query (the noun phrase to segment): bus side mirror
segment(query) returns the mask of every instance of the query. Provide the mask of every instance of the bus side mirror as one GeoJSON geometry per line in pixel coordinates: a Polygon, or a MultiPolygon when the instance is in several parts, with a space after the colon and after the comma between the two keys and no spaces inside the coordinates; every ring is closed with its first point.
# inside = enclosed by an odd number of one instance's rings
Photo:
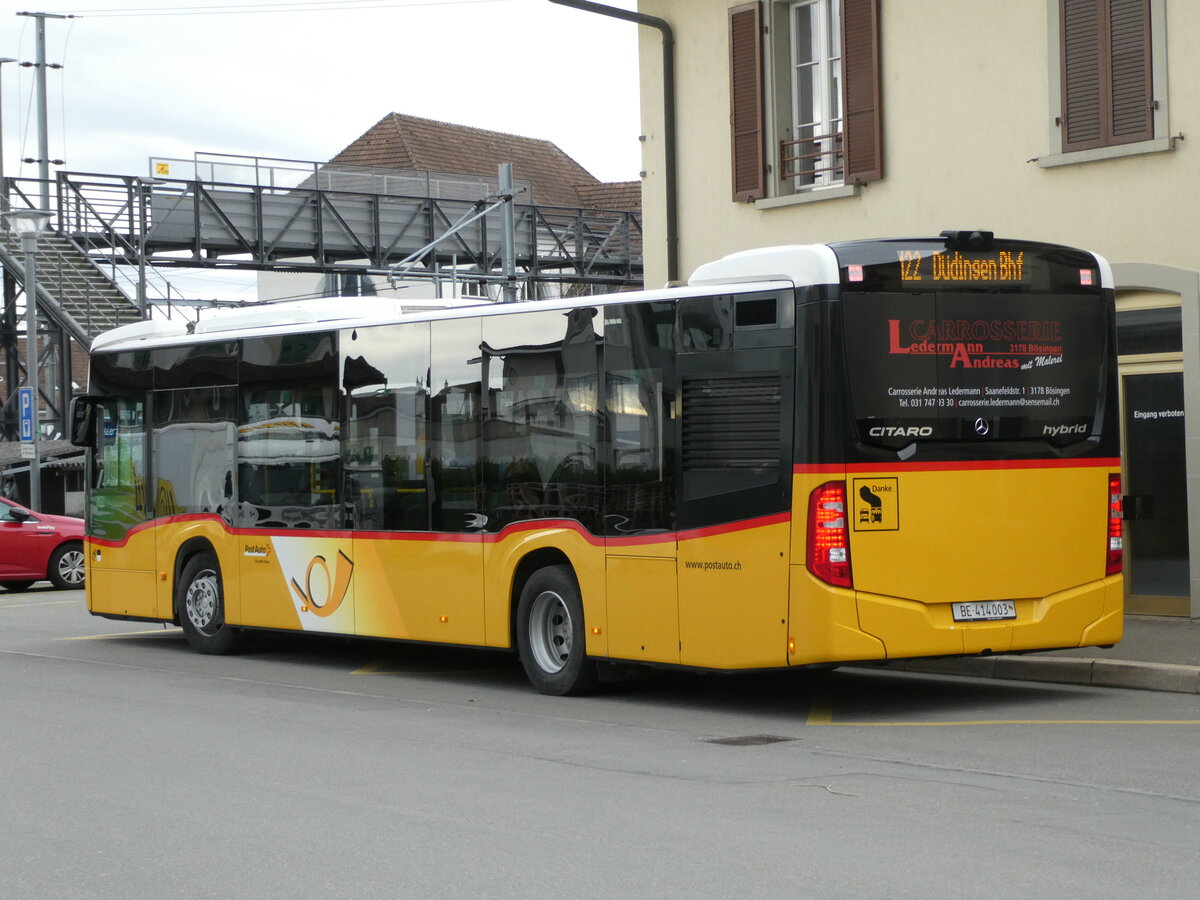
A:
{"type": "Polygon", "coordinates": [[[101,411],[103,398],[85,395],[72,398],[69,417],[70,422],[69,431],[70,442],[75,446],[82,447],[95,447],[97,424],[101,417],[101,411]]]}

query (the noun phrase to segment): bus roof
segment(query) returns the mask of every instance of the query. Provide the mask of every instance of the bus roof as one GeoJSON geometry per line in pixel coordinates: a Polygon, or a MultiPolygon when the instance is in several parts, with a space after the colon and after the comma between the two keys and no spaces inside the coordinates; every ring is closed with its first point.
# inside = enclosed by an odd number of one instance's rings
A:
{"type": "MultiPolygon", "coordinates": [[[[841,277],[837,248],[900,243],[930,243],[944,239],[926,237],[821,244],[785,245],[740,251],[697,267],[686,286],[506,304],[490,302],[480,297],[478,303],[462,305],[461,301],[425,301],[407,302],[392,298],[334,297],[279,303],[250,304],[245,307],[202,310],[196,322],[149,320],[115,328],[94,338],[91,352],[112,352],[286,334],[404,322],[462,318],[530,311],[572,310],[576,308],[770,290],[789,289],[796,286],[838,285],[841,277]]],[[[1113,288],[1112,270],[1105,259],[1094,254],[1103,288],[1113,288]]],[[[1054,246],[1021,241],[1030,246],[1054,246]]]]}
{"type": "Polygon", "coordinates": [[[785,279],[797,285],[837,285],[839,281],[839,265],[833,249],[825,244],[777,246],[740,251],[698,267],[689,280],[690,285],[724,285],[754,281],[785,279]]]}
{"type": "Polygon", "coordinates": [[[121,326],[96,336],[90,352],[117,352],[278,335],[399,323],[489,316],[521,312],[568,310],[579,308],[767,290],[791,289],[794,285],[790,280],[759,279],[738,284],[680,287],[502,304],[482,300],[477,304],[430,309],[428,303],[406,303],[390,298],[333,297],[278,303],[251,304],[243,307],[202,310],[195,324],[178,320],[149,320],[121,326]]]}

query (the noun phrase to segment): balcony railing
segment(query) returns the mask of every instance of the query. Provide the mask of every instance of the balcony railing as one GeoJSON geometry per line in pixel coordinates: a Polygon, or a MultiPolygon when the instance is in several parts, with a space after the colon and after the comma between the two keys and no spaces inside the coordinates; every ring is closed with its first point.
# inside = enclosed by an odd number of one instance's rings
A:
{"type": "Polygon", "coordinates": [[[842,184],[844,176],[843,145],[845,133],[838,131],[828,133],[779,141],[779,160],[778,171],[784,184],[791,182],[794,190],[798,192],[818,187],[842,184]]]}

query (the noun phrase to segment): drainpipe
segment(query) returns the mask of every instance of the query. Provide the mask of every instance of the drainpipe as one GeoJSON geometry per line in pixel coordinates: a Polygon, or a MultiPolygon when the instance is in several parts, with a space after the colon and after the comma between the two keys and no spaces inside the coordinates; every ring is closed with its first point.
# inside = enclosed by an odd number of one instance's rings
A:
{"type": "Polygon", "coordinates": [[[661,18],[583,0],[550,0],[551,3],[628,21],[658,29],[662,33],[663,61],[664,142],[665,163],[664,167],[666,202],[667,271],[667,282],[675,282],[678,278],[678,230],[677,207],[674,60],[674,39],[671,25],[661,18]]]}

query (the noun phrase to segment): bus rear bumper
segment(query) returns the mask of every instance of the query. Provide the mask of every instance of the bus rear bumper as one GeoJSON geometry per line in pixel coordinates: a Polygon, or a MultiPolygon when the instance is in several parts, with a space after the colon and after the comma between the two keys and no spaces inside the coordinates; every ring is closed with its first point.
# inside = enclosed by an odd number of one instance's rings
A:
{"type": "Polygon", "coordinates": [[[926,656],[999,653],[1117,643],[1123,634],[1123,579],[1118,575],[1042,597],[1015,600],[1016,618],[1010,620],[962,622],[954,620],[951,603],[927,604],[915,601],[862,593],[856,594],[860,625],[866,633],[881,636],[889,659],[926,656]]]}
{"type": "Polygon", "coordinates": [[[1122,638],[1124,619],[1124,588],[1122,576],[1113,576],[1039,598],[1015,599],[1016,620],[955,622],[950,603],[929,603],[832,587],[814,578],[805,568],[793,565],[791,576],[789,633],[789,661],[790,665],[1000,653],[1116,644],[1122,638]]]}

